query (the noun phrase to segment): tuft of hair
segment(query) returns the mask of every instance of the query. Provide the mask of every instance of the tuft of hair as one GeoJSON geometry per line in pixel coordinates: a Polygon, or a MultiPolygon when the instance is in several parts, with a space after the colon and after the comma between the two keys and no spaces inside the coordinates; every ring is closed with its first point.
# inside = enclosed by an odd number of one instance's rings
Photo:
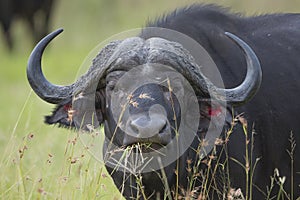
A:
{"type": "Polygon", "coordinates": [[[235,13],[230,11],[230,8],[226,7],[224,7],[214,4],[204,4],[194,3],[194,4],[180,8],[178,8],[173,11],[169,13],[166,13],[159,17],[155,19],[150,21],[148,20],[146,23],[146,27],[164,27],[167,25],[171,25],[172,27],[172,23],[183,20],[193,20],[199,18],[199,19],[204,18],[213,18],[217,17],[220,19],[223,17],[229,17],[231,16],[240,17],[244,16],[240,13],[235,13]]]}

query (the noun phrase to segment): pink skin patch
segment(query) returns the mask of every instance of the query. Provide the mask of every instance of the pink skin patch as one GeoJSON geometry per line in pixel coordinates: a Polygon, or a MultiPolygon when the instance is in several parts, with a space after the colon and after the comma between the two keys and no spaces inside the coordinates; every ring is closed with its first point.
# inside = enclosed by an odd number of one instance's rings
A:
{"type": "Polygon", "coordinates": [[[71,104],[67,104],[63,106],[63,110],[67,112],[72,108],[72,105],[71,104]]]}
{"type": "Polygon", "coordinates": [[[208,115],[211,116],[218,116],[222,111],[221,107],[214,107],[212,110],[212,107],[209,107],[208,110],[208,115]]]}

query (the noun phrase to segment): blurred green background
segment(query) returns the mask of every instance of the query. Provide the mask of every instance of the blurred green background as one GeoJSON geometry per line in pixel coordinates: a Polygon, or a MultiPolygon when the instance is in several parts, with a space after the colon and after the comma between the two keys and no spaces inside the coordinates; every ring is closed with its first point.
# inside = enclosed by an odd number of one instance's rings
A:
{"type": "MultiPolygon", "coordinates": [[[[0,88],[1,94],[0,103],[0,199],[105,199],[120,198],[110,179],[106,174],[101,164],[93,159],[76,138],[76,133],[43,124],[43,116],[50,113],[53,106],[42,101],[31,91],[26,78],[26,66],[28,57],[33,47],[29,29],[20,18],[13,22],[12,30],[16,45],[13,52],[8,52],[4,44],[2,30],[0,32],[0,88]]],[[[204,3],[215,3],[228,7],[233,11],[242,13],[246,15],[254,15],[278,12],[300,12],[300,0],[254,0],[250,1],[234,0],[214,0],[208,1],[176,0],[63,0],[55,2],[51,23],[51,31],[61,27],[65,30],[47,49],[43,58],[44,72],[50,81],[57,84],[68,84],[75,80],[79,67],[88,53],[99,43],[114,34],[130,29],[142,27],[148,19],[154,19],[162,14],[170,11],[179,6],[188,5],[195,2],[204,3]]]]}

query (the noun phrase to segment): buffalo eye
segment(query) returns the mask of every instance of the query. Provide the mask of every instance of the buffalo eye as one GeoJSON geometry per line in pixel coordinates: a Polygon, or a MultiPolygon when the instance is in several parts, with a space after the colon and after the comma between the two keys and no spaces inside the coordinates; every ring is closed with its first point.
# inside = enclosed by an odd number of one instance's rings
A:
{"type": "Polygon", "coordinates": [[[119,79],[125,72],[123,71],[112,71],[114,72],[110,72],[106,77],[106,87],[107,91],[111,91],[114,90],[115,86],[117,83],[119,79]]]}
{"type": "Polygon", "coordinates": [[[107,90],[111,91],[114,90],[115,86],[115,81],[109,80],[107,81],[106,82],[106,86],[107,90]]]}

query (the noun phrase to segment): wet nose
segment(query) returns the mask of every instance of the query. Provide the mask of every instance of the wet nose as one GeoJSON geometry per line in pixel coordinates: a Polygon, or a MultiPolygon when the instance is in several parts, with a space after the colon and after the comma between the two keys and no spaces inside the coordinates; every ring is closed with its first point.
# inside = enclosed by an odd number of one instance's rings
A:
{"type": "Polygon", "coordinates": [[[159,116],[152,116],[150,119],[144,116],[135,119],[130,122],[129,126],[132,136],[139,138],[150,138],[160,134],[164,134],[167,130],[168,125],[167,120],[165,117],[159,116]]]}

